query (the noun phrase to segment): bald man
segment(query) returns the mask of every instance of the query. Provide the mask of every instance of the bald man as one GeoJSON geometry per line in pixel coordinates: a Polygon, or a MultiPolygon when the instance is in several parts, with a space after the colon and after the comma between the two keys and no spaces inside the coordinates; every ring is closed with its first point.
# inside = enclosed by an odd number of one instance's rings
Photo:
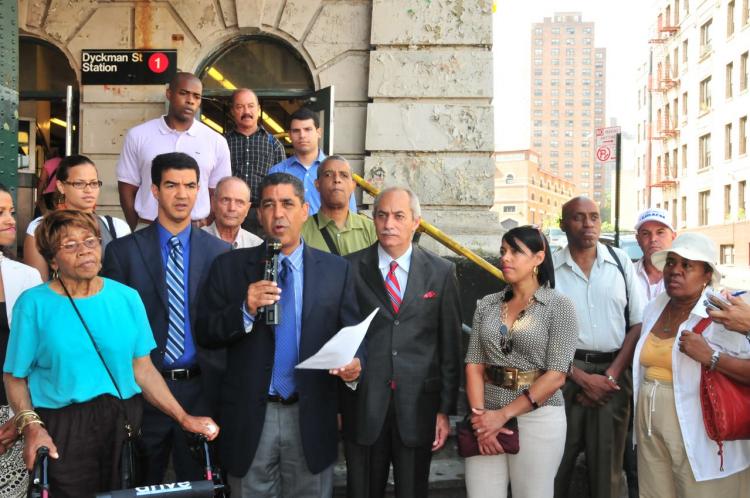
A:
{"type": "Polygon", "coordinates": [[[202,83],[194,74],[179,71],[171,81],[166,91],[169,108],[167,114],[136,126],[128,131],[116,169],[121,206],[126,220],[133,230],[151,225],[157,216],[157,202],[151,192],[151,162],[157,155],[174,152],[186,153],[198,162],[200,172],[198,196],[191,213],[191,220],[198,226],[208,225],[210,214],[210,195],[220,179],[231,174],[229,150],[225,138],[195,119],[200,107],[202,94],[202,83]]]}
{"type": "Polygon", "coordinates": [[[230,176],[220,180],[212,197],[212,208],[215,218],[214,222],[210,225],[203,227],[204,230],[230,244],[233,249],[238,249],[254,247],[262,244],[263,240],[259,237],[243,229],[240,225],[246,217],[251,206],[250,197],[250,189],[244,181],[236,177],[230,176]]]}
{"type": "Polygon", "coordinates": [[[569,487],[578,454],[585,450],[591,496],[599,498],[619,498],[622,486],[622,467],[632,391],[632,378],[629,374],[634,347],[640,333],[643,300],[633,264],[624,251],[600,244],[601,220],[598,205],[588,198],[575,197],[563,205],[561,228],[567,234],[568,245],[553,255],[556,289],[572,299],[576,306],[579,326],[577,348],[563,392],[566,407],[567,429],[564,455],[555,481],[555,498],[569,497],[569,487]]]}
{"type": "MultiPolygon", "coordinates": [[[[225,135],[230,151],[232,175],[242,179],[251,190],[251,201],[253,206],[259,206],[259,185],[271,166],[283,161],[286,157],[284,148],[280,141],[260,126],[261,110],[257,96],[252,90],[244,88],[233,91],[230,112],[235,127],[225,135]]],[[[262,230],[258,221],[256,208],[252,208],[242,227],[261,236],[262,230]]]]}

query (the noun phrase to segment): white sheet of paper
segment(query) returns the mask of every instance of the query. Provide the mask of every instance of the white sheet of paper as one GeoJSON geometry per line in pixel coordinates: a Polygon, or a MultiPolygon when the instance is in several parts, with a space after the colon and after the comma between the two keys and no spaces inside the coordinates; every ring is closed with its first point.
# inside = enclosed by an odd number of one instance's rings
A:
{"type": "Polygon", "coordinates": [[[297,369],[322,369],[326,370],[343,367],[352,361],[356,352],[364,338],[371,322],[380,308],[376,308],[366,319],[356,325],[344,327],[323,345],[319,351],[296,366],[297,369]]]}

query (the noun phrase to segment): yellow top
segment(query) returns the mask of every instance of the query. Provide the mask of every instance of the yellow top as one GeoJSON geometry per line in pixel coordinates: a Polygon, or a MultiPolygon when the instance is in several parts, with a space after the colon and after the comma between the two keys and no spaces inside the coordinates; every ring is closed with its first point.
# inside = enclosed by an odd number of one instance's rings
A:
{"type": "Polygon", "coordinates": [[[672,350],[675,337],[665,339],[661,339],[650,333],[641,351],[640,362],[642,366],[646,367],[645,378],[651,380],[655,380],[667,382],[672,382],[672,350]]]}

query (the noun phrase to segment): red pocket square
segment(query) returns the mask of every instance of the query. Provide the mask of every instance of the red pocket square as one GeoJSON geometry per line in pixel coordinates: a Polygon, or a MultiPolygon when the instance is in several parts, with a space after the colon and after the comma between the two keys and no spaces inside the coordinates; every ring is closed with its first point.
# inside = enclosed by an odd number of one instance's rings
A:
{"type": "Polygon", "coordinates": [[[437,295],[437,293],[436,292],[431,290],[431,291],[426,292],[422,297],[424,299],[432,299],[436,297],[437,295]]]}

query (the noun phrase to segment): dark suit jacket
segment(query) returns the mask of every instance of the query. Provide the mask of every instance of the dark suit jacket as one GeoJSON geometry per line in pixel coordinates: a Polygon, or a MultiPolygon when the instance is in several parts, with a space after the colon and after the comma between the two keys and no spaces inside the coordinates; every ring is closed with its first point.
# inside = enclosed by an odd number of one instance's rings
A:
{"type": "MultiPolygon", "coordinates": [[[[152,360],[157,369],[163,369],[163,360],[167,337],[168,321],[168,303],[164,264],[159,243],[158,227],[155,223],[148,227],[112,241],[107,247],[102,271],[104,276],[116,280],[137,290],[145,306],[157,347],[151,354],[152,360]]],[[[230,250],[230,245],[200,229],[192,228],[190,239],[190,255],[188,279],[189,291],[189,308],[192,334],[195,343],[198,301],[207,277],[210,266],[216,256],[230,250]]],[[[210,388],[223,368],[225,359],[222,352],[204,350],[197,347],[197,360],[203,372],[204,386],[210,388]]]]}
{"type": "MultiPolygon", "coordinates": [[[[246,474],[256,453],[263,427],[274,358],[275,340],[273,327],[266,325],[262,319],[256,320],[251,332],[245,333],[242,309],[250,283],[263,279],[265,244],[254,248],[235,250],[216,259],[211,270],[199,316],[198,342],[206,347],[227,347],[227,370],[221,392],[221,439],[220,449],[221,459],[230,474],[240,477],[246,474]]],[[[304,277],[302,324],[299,352],[300,361],[312,356],[342,327],[357,323],[359,314],[354,295],[352,275],[347,260],[305,246],[303,255],[304,277]]],[[[337,424],[337,389],[341,381],[324,370],[296,370],[295,375],[299,397],[299,419],[303,450],[308,467],[312,473],[318,473],[332,464],[337,456],[338,433],[337,424]]]]}
{"type": "Polygon", "coordinates": [[[404,444],[411,447],[431,444],[434,439],[437,413],[454,414],[460,380],[461,356],[461,318],[454,264],[415,245],[413,249],[405,294],[398,314],[395,314],[385,288],[383,277],[378,267],[377,244],[347,256],[352,264],[359,306],[363,314],[369,314],[376,306],[380,308],[367,333],[367,347],[368,369],[355,395],[349,397],[344,412],[346,436],[360,444],[369,445],[374,443],[382,429],[388,410],[391,393],[389,381],[394,379],[396,387],[393,393],[399,433],[404,444]]]}

